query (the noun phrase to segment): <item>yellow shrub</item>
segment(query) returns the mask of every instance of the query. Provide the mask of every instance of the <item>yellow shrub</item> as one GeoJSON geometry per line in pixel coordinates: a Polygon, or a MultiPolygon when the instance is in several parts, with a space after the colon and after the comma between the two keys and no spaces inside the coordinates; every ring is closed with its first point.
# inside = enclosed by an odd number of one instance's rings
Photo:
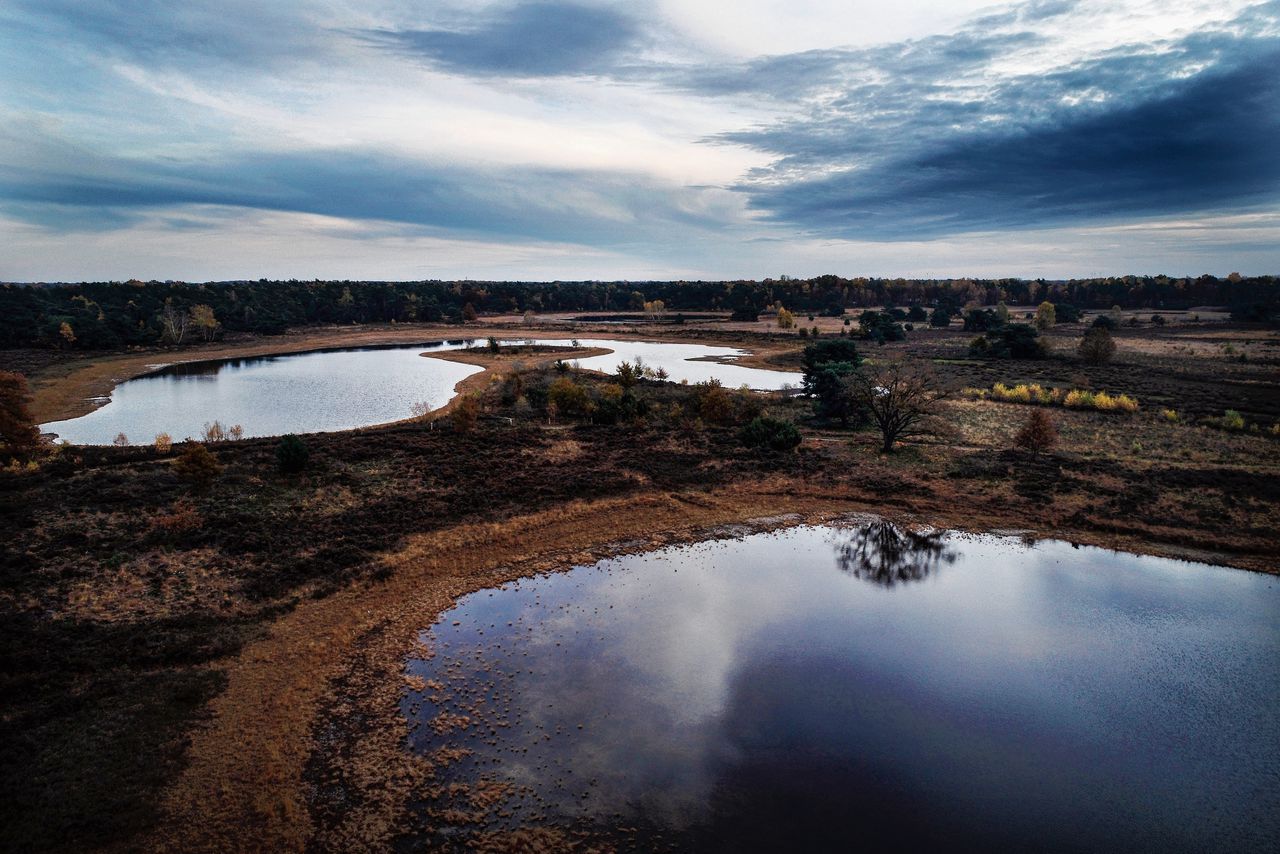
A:
{"type": "Polygon", "coordinates": [[[1162,409],[1162,416],[1167,422],[1176,423],[1180,420],[1178,412],[1172,409],[1162,409]]]}
{"type": "Polygon", "coordinates": [[[1077,408],[1093,408],[1095,405],[1095,397],[1094,393],[1088,390],[1073,389],[1066,394],[1064,401],[1064,405],[1068,407],[1077,408]]]}

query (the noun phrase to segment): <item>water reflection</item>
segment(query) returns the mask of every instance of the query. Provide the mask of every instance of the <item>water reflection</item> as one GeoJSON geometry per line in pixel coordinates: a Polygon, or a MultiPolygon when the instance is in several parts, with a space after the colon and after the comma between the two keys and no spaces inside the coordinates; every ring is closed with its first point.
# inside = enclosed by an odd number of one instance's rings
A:
{"type": "Polygon", "coordinates": [[[565,828],[618,850],[847,850],[855,841],[870,849],[1245,850],[1264,848],[1280,833],[1280,747],[1273,735],[1280,722],[1280,589],[1265,576],[1045,542],[1029,548],[1014,538],[965,538],[867,525],[852,531],[812,528],[667,549],[530,580],[467,597],[422,635],[432,655],[408,663],[408,675],[425,687],[405,696],[414,749],[439,761],[441,785],[421,794],[423,830],[404,850],[465,848],[479,833],[534,825],[565,828]],[[850,570],[831,572],[833,533],[850,570]]]}
{"type": "MultiPolygon", "coordinates": [[[[482,367],[420,356],[476,346],[478,339],[460,338],[414,345],[376,345],[261,357],[174,364],[115,387],[108,404],[80,418],[42,424],[42,429],[76,444],[110,444],[120,432],[136,443],[148,443],[161,431],[177,439],[199,436],[205,423],[242,424],[248,437],[341,430],[389,422],[419,413],[418,403],[435,410],[453,398],[456,384],[482,367]]],[[[702,357],[736,358],[744,351],[702,345],[584,338],[579,345],[613,350],[610,354],[582,359],[581,368],[612,372],[621,361],[641,360],[652,368],[664,367],[672,381],[698,382],[715,377],[726,385],[770,389],[798,383],[800,374],[689,360],[702,357]]],[[[572,343],[566,339],[503,340],[503,344],[531,343],[567,347],[572,343]]]]}
{"type": "Polygon", "coordinates": [[[948,546],[944,531],[916,531],[904,529],[885,521],[874,521],[853,529],[841,529],[842,540],[836,547],[837,559],[840,569],[852,576],[885,587],[892,587],[897,584],[921,581],[937,570],[940,565],[954,563],[959,554],[948,546]]]}

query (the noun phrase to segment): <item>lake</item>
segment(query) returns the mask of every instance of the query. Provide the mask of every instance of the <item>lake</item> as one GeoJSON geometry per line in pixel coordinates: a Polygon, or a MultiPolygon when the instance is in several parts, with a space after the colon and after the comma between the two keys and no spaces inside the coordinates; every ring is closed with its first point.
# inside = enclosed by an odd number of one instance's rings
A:
{"type": "Polygon", "coordinates": [[[425,681],[403,701],[415,750],[438,758],[461,746],[417,811],[422,825],[402,850],[467,847],[479,834],[525,827],[557,828],[617,850],[822,850],[1258,851],[1273,847],[1280,831],[1280,586],[1272,576],[1047,541],[1032,544],[1010,537],[908,532],[872,519],[842,527],[807,527],[664,549],[513,583],[466,597],[422,634],[433,655],[408,661],[407,676],[425,681]],[[475,824],[450,819],[480,813],[475,824]]]}
{"type": "MultiPolygon", "coordinates": [[[[205,424],[242,425],[246,437],[345,430],[409,418],[418,402],[436,410],[455,395],[455,385],[483,368],[421,355],[462,348],[476,342],[454,341],[423,345],[355,348],[241,359],[213,360],[172,365],[117,385],[107,404],[81,417],[42,424],[41,429],[75,444],[110,444],[120,432],[136,444],[150,443],[158,433],[166,432],[176,440],[201,437],[205,424]]],[[[580,360],[581,368],[612,372],[620,361],[640,358],[650,367],[666,369],[673,381],[697,382],[718,377],[725,385],[772,389],[799,382],[800,374],[756,369],[730,364],[688,361],[694,358],[735,359],[746,351],[726,347],[601,339],[580,339],[581,346],[612,348],[613,354],[580,360]]],[[[568,339],[521,339],[502,342],[569,346],[568,339]]]]}

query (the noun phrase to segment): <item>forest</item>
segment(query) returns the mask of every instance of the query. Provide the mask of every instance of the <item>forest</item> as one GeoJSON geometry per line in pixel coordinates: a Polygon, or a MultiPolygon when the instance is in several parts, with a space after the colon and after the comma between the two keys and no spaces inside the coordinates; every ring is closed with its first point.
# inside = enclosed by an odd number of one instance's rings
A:
{"type": "Polygon", "coordinates": [[[147,281],[0,285],[0,348],[29,347],[92,350],[175,342],[198,337],[218,338],[224,331],[281,334],[288,328],[319,324],[465,321],[481,314],[642,310],[646,302],[661,301],[676,322],[680,312],[731,311],[739,319],[752,319],[770,305],[796,312],[838,316],[847,309],[881,306],[941,306],[953,309],[1001,303],[1032,306],[1046,300],[1083,309],[1183,310],[1200,306],[1229,307],[1236,321],[1273,321],[1280,316],[1280,276],[1245,277],[1234,273],[1226,277],[1128,276],[1069,280],[845,278],[830,274],[808,279],[786,277],[759,281],[539,282],[431,281],[404,282],[267,280],[202,283],[147,281]]]}

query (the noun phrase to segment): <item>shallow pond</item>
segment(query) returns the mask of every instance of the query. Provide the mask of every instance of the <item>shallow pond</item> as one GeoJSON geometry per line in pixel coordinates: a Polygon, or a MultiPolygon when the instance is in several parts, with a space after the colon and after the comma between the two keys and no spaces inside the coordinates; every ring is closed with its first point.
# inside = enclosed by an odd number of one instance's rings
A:
{"type": "MultiPolygon", "coordinates": [[[[468,346],[466,341],[425,345],[358,348],[242,359],[216,360],[173,365],[116,386],[107,404],[81,417],[43,424],[40,429],[57,435],[60,440],[80,444],[110,444],[120,432],[135,443],[149,443],[162,431],[177,439],[202,436],[204,426],[218,420],[225,426],[241,424],[247,437],[343,430],[409,418],[415,405],[423,402],[431,409],[440,408],[454,396],[457,383],[483,368],[420,355],[468,346]]],[[[581,367],[612,372],[620,361],[641,358],[648,366],[666,368],[672,380],[696,382],[716,377],[726,385],[771,389],[800,381],[797,374],[686,360],[701,357],[732,358],[744,352],[733,348],[583,338],[582,346],[611,348],[614,354],[581,360],[581,367]]],[[[539,339],[530,343],[569,346],[570,340],[539,339]]]]}
{"type": "Polygon", "coordinates": [[[478,834],[528,826],[556,827],[623,850],[805,850],[902,849],[1244,851],[1270,848],[1280,834],[1280,586],[1274,577],[1183,562],[990,536],[914,535],[874,522],[846,528],[812,527],[672,548],[515,583],[467,597],[423,634],[432,656],[408,662],[408,674],[428,687],[405,698],[414,749],[442,761],[441,789],[418,804],[421,829],[403,848],[464,847],[478,834]]]}

